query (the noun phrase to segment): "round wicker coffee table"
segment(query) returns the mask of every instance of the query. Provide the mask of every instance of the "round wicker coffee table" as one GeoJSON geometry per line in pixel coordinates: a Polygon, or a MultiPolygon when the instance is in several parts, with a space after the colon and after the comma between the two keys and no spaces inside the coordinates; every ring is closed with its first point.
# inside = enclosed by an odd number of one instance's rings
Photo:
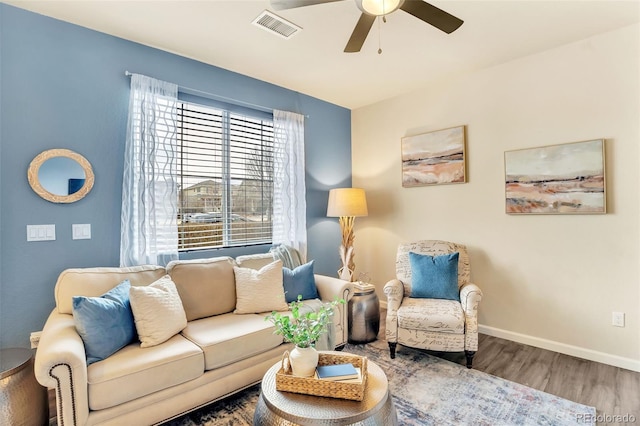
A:
{"type": "Polygon", "coordinates": [[[395,407],[389,390],[386,376],[380,367],[368,359],[367,365],[368,377],[363,401],[356,401],[277,391],[275,380],[276,374],[281,367],[281,362],[277,363],[269,369],[263,378],[261,388],[261,393],[256,408],[253,422],[254,426],[295,426],[348,425],[377,426],[382,425],[397,426],[398,422],[395,407]]]}

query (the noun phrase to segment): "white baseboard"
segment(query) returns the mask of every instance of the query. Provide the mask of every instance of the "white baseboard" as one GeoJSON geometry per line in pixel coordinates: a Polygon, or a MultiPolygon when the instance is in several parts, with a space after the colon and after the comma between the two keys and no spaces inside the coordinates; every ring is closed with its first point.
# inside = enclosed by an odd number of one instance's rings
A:
{"type": "MultiPolygon", "coordinates": [[[[615,355],[545,339],[480,324],[479,329],[480,333],[540,348],[549,350],[568,355],[626,369],[633,371],[640,372],[640,360],[622,357],[615,355]]],[[[380,300],[380,308],[387,309],[387,300],[380,300]]]]}
{"type": "Polygon", "coordinates": [[[479,331],[480,333],[513,341],[553,351],[572,356],[606,364],[638,372],[640,372],[640,360],[631,359],[618,356],[558,342],[532,336],[493,327],[483,325],[479,325],[479,331]]]}

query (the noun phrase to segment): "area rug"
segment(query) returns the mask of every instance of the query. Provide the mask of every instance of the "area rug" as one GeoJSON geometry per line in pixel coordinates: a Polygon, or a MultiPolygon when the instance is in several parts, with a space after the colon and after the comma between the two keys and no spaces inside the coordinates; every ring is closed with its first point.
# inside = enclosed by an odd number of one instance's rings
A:
{"type": "MultiPolygon", "coordinates": [[[[521,425],[578,425],[593,424],[585,419],[595,419],[596,409],[478,371],[427,354],[418,350],[402,347],[394,360],[390,359],[387,344],[382,340],[364,345],[347,345],[344,351],[365,356],[379,365],[386,373],[398,415],[399,424],[404,426],[443,425],[475,425],[498,426],[521,425]]],[[[167,426],[219,425],[224,426],[252,425],[253,415],[260,391],[260,385],[255,385],[233,396],[163,424],[167,426]]]]}

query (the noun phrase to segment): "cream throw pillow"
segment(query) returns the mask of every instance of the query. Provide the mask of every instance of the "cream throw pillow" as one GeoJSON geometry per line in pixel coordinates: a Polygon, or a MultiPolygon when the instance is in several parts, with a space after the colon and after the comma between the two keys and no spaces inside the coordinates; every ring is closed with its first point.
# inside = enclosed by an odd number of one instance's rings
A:
{"type": "Polygon", "coordinates": [[[158,345],[166,341],[184,329],[187,324],[186,315],[179,295],[174,282],[167,275],[147,286],[130,286],[130,302],[139,339],[143,348],[158,345]]]}
{"type": "Polygon", "coordinates": [[[234,267],[236,290],[236,308],[234,313],[239,314],[244,314],[277,311],[285,311],[289,309],[285,299],[283,283],[282,261],[278,260],[265,266],[258,270],[247,268],[234,267]]]}

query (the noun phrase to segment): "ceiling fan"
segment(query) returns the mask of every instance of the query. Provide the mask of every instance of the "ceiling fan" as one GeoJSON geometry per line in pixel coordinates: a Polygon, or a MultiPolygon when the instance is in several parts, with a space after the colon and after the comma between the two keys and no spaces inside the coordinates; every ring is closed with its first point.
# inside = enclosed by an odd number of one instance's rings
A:
{"type": "MultiPolygon", "coordinates": [[[[433,26],[449,34],[454,31],[462,25],[462,20],[422,0],[355,0],[356,4],[362,13],[343,52],[351,53],[360,51],[374,22],[377,17],[386,15],[400,9],[433,26]]],[[[272,7],[277,10],[283,10],[307,6],[334,2],[343,0],[271,0],[272,7]]]]}

